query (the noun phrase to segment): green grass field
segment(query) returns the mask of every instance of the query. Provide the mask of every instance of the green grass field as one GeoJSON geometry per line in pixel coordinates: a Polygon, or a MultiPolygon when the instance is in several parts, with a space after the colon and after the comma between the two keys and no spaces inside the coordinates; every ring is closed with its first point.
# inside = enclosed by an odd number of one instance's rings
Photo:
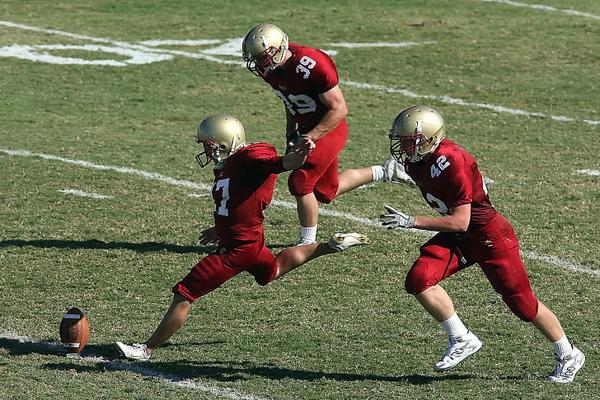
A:
{"type": "MultiPolygon", "coordinates": [[[[3,0],[0,4],[0,280],[0,399],[375,399],[597,399],[600,392],[600,252],[600,176],[580,174],[578,170],[600,170],[598,158],[600,126],[600,2],[593,0],[520,0],[520,4],[471,0],[345,2],[341,0],[267,3],[259,1],[34,1],[3,0]],[[519,235],[535,293],[557,313],[566,331],[587,355],[587,363],[572,385],[560,386],[543,381],[554,365],[551,347],[535,329],[512,316],[476,266],[444,282],[461,316],[484,343],[482,351],[449,373],[435,374],[430,367],[446,346],[443,331],[404,290],[404,277],[427,236],[408,232],[392,232],[351,219],[356,216],[375,220],[385,202],[411,213],[434,215],[413,187],[381,184],[355,190],[322,209],[339,213],[320,216],[319,239],[337,230],[356,230],[371,236],[373,245],[317,260],[263,289],[244,273],[197,303],[185,327],[146,364],[120,360],[114,341],[145,341],[170,303],[170,288],[210,249],[197,246],[198,230],[211,225],[213,204],[203,185],[211,184],[211,169],[200,170],[192,157],[199,151],[193,140],[197,122],[210,113],[227,112],[240,117],[251,140],[267,140],[283,150],[284,110],[269,88],[239,65],[236,43],[257,22],[274,21],[299,43],[334,51],[349,109],[350,139],[340,161],[342,168],[379,164],[388,157],[387,131],[397,111],[416,102],[431,105],[444,115],[450,136],[472,152],[489,179],[492,203],[512,221],[519,235]],[[90,319],[92,335],[82,361],[58,353],[58,325],[67,305],[83,306],[90,319]],[[344,47],[340,43],[409,42],[418,42],[410,47],[344,47]],[[102,200],[60,192],[74,190],[110,196],[102,200]],[[543,3],[545,8],[525,6],[543,3]]],[[[296,211],[277,203],[269,209],[266,222],[267,241],[275,252],[297,240],[296,211]]],[[[292,203],[284,173],[277,185],[276,200],[292,203]]]]}

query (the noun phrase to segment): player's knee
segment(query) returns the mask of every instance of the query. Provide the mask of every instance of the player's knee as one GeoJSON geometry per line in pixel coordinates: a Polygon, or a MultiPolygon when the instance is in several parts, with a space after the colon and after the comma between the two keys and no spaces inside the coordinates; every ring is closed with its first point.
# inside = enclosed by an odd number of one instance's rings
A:
{"type": "Polygon", "coordinates": [[[427,273],[428,268],[426,263],[416,262],[408,273],[406,277],[405,284],[405,289],[408,293],[413,295],[418,294],[424,291],[428,288],[436,284],[432,284],[428,278],[427,273]]]}
{"type": "Polygon", "coordinates": [[[302,196],[312,192],[312,188],[308,187],[306,180],[307,180],[305,171],[301,170],[293,170],[288,179],[288,189],[291,195],[296,196],[302,196]]]}
{"type": "Polygon", "coordinates": [[[517,317],[526,322],[531,322],[536,318],[538,310],[538,301],[533,292],[529,290],[506,296],[503,296],[503,300],[509,308],[517,317]]]}
{"type": "Polygon", "coordinates": [[[314,190],[314,194],[317,201],[323,204],[328,204],[332,202],[333,201],[335,197],[335,193],[325,193],[318,191],[314,190]]]}

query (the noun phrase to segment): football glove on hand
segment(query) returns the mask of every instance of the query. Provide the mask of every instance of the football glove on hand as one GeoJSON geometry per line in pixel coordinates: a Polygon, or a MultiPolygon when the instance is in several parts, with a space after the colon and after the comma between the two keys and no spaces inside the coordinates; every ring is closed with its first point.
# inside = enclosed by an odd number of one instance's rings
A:
{"type": "Polygon", "coordinates": [[[388,205],[383,205],[387,213],[380,215],[380,223],[385,227],[389,229],[402,228],[415,228],[415,217],[411,216],[399,211],[388,205]]]}
{"type": "Polygon", "coordinates": [[[200,232],[199,240],[201,245],[217,245],[219,239],[215,227],[210,227],[212,228],[205,229],[200,232]]]}

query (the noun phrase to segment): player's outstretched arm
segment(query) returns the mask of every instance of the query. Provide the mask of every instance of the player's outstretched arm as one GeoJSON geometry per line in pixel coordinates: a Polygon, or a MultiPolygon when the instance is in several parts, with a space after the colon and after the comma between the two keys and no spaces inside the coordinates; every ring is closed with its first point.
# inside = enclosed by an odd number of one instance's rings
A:
{"type": "Polygon", "coordinates": [[[292,147],[289,151],[282,159],[283,167],[287,170],[292,170],[298,168],[303,165],[307,157],[311,150],[315,148],[315,144],[310,138],[306,137],[301,137],[297,144],[292,147]]]}

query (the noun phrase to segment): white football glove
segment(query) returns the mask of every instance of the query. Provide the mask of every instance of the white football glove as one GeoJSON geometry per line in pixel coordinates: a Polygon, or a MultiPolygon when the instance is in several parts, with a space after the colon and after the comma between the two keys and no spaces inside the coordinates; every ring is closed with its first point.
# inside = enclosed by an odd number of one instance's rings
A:
{"type": "Polygon", "coordinates": [[[384,205],[387,214],[380,214],[380,220],[381,224],[389,229],[402,228],[415,228],[415,217],[411,216],[399,211],[388,205],[384,205]]]}

